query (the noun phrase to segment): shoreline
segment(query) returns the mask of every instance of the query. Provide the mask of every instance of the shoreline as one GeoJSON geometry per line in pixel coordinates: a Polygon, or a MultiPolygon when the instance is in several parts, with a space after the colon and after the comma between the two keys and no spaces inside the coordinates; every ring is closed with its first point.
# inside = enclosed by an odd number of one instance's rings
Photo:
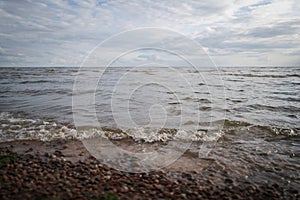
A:
{"type": "MultiPolygon", "coordinates": [[[[286,198],[295,199],[299,198],[299,191],[292,187],[283,187],[279,184],[275,182],[268,182],[255,183],[248,179],[235,177],[225,169],[218,167],[212,163],[211,166],[197,171],[193,170],[176,170],[176,168],[169,167],[149,173],[129,173],[120,171],[107,167],[91,156],[80,141],[74,140],[68,141],[55,141],[51,142],[31,141],[19,141],[0,143],[1,164],[0,171],[0,198],[3,199],[155,199],[159,198],[164,199],[208,199],[215,198],[226,199],[230,198],[241,199],[258,199],[271,198],[275,199],[286,198]],[[4,163],[3,158],[9,159],[4,163]]],[[[173,165],[179,165],[181,161],[180,160],[173,165]]]]}

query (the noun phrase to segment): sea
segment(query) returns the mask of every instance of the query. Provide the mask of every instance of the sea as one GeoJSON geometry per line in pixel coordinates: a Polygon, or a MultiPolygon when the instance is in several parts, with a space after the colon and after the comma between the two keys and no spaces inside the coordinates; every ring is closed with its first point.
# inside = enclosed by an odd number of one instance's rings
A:
{"type": "Polygon", "coordinates": [[[0,142],[7,142],[21,140],[37,140],[44,141],[69,140],[77,140],[88,141],[85,147],[90,148],[95,138],[104,138],[129,151],[148,152],[166,147],[164,152],[181,152],[177,149],[183,148],[182,154],[188,159],[182,163],[182,168],[195,168],[195,163],[203,158],[218,160],[219,166],[228,168],[229,171],[247,176],[251,173],[260,173],[252,179],[259,181],[271,179],[282,183],[300,185],[300,67],[223,67],[219,68],[165,67],[140,67],[79,68],[75,67],[16,67],[0,68],[0,142]]]}

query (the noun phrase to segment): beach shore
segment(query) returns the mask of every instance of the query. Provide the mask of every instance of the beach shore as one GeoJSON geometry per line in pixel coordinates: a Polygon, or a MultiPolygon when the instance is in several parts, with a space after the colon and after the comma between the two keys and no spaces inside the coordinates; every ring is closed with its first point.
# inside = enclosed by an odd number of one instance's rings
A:
{"type": "MultiPolygon", "coordinates": [[[[225,169],[212,164],[211,167],[205,167],[200,170],[192,170],[188,169],[183,171],[178,168],[170,166],[166,168],[149,173],[131,173],[123,172],[107,167],[91,156],[80,141],[74,140],[69,141],[55,141],[51,142],[31,141],[19,141],[0,143],[1,162],[0,169],[0,198],[3,199],[159,199],[251,199],[278,199],[282,198],[295,199],[299,198],[299,191],[293,188],[283,187],[275,182],[261,182],[260,184],[251,182],[247,177],[241,178],[234,177],[225,169]]],[[[179,159],[173,166],[179,165],[183,161],[179,159]]]]}

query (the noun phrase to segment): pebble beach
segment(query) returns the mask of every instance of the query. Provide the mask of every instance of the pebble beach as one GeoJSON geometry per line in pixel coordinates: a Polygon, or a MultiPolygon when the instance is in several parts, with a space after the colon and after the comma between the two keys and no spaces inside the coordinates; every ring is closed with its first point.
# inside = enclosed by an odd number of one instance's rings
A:
{"type": "Polygon", "coordinates": [[[120,171],[107,167],[91,156],[84,148],[80,141],[65,141],[51,142],[28,141],[11,142],[1,143],[0,148],[1,159],[0,176],[0,198],[4,200],[7,199],[299,199],[299,191],[295,188],[287,186],[283,187],[275,182],[262,182],[259,184],[249,181],[246,177],[238,179],[232,176],[225,170],[212,166],[200,171],[177,171],[171,168],[167,169],[162,169],[148,173],[129,173],[120,171]]]}

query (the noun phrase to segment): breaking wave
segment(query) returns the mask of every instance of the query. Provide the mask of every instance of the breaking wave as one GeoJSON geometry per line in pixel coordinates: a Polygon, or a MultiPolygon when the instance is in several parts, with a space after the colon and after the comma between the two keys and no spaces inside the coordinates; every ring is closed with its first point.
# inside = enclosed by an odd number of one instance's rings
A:
{"type": "Polygon", "coordinates": [[[143,142],[147,143],[158,142],[165,142],[173,140],[199,142],[211,142],[216,141],[221,138],[225,134],[236,134],[242,132],[253,133],[258,134],[261,130],[264,134],[269,132],[271,136],[283,136],[288,137],[299,136],[299,129],[292,129],[255,125],[244,122],[227,120],[224,121],[224,126],[222,131],[210,131],[201,129],[196,131],[177,129],[166,129],[168,128],[159,129],[143,127],[132,128],[124,130],[110,127],[83,127],[75,128],[71,123],[60,123],[53,120],[33,119],[22,114],[15,114],[3,112],[0,115],[1,128],[0,126],[0,142],[3,142],[19,140],[38,140],[42,141],[65,140],[81,140],[98,137],[101,137],[113,140],[131,139],[137,142],[143,142]]]}
{"type": "Polygon", "coordinates": [[[165,128],[161,129],[145,128],[140,127],[123,130],[117,128],[107,127],[83,127],[75,128],[73,125],[64,123],[59,123],[52,120],[34,119],[29,118],[20,114],[15,115],[7,112],[2,112],[0,115],[1,128],[0,126],[0,142],[3,142],[19,140],[38,140],[42,141],[65,140],[70,140],[74,139],[81,140],[97,137],[101,137],[114,140],[131,139],[138,142],[144,142],[148,143],[157,142],[166,142],[171,140],[190,141],[216,141],[224,134],[220,131],[212,132],[202,131],[204,130],[195,131],[176,129],[169,129],[165,128]]]}

